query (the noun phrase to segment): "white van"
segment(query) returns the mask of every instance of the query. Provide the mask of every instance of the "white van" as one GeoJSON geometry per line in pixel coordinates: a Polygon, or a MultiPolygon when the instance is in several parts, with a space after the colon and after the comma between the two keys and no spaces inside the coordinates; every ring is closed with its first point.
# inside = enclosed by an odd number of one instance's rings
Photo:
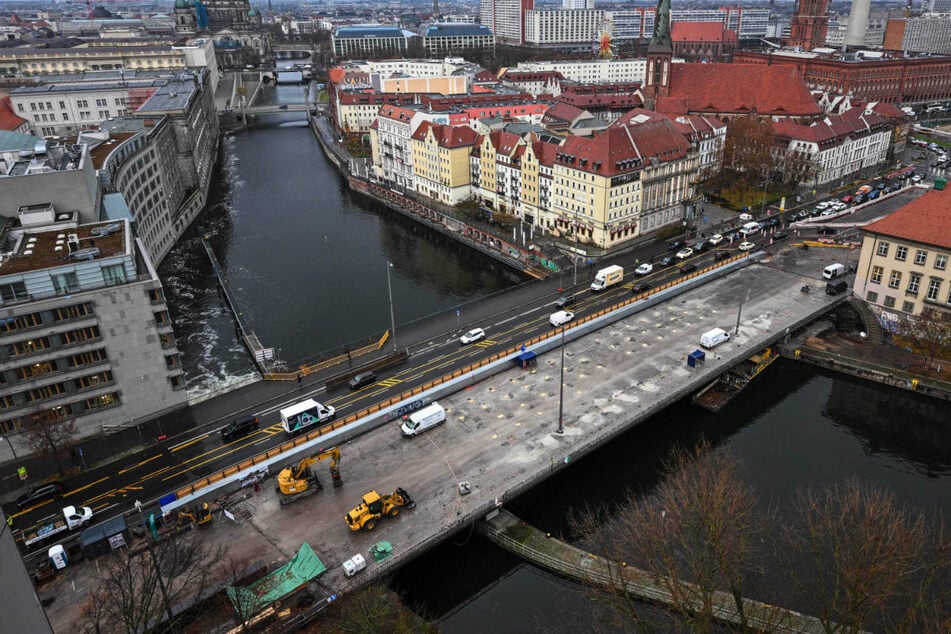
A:
{"type": "Polygon", "coordinates": [[[415,436],[430,428],[443,423],[446,419],[446,413],[443,407],[434,401],[433,403],[417,411],[403,417],[403,422],[401,425],[401,430],[404,436],[409,437],[415,436]]]}
{"type": "Polygon", "coordinates": [[[759,232],[761,228],[759,222],[748,222],[741,227],[740,232],[743,236],[747,236],[755,234],[759,232]]]}
{"type": "Polygon", "coordinates": [[[835,263],[824,268],[822,274],[824,279],[829,280],[844,276],[846,274],[846,270],[845,266],[839,263],[835,263]]]}
{"type": "Polygon", "coordinates": [[[701,346],[708,349],[712,349],[725,342],[730,339],[730,333],[720,328],[716,328],[701,335],[700,342],[701,346]]]}

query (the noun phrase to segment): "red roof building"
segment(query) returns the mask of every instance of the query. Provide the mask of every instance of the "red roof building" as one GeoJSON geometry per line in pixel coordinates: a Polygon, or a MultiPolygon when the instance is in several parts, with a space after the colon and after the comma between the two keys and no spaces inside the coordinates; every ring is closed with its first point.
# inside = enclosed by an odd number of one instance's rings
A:
{"type": "Polygon", "coordinates": [[[15,113],[12,108],[10,96],[4,95],[0,97],[0,130],[3,130],[25,134],[30,132],[29,122],[15,113]]]}
{"type": "Polygon", "coordinates": [[[863,243],[855,278],[854,293],[880,312],[882,320],[899,321],[901,315],[919,315],[927,309],[951,310],[951,190],[935,188],[887,216],[864,227],[863,243]]]}
{"type": "Polygon", "coordinates": [[[722,22],[688,22],[674,21],[671,26],[671,40],[673,47],[673,54],[684,59],[689,62],[722,62],[727,63],[732,59],[732,55],[738,46],[738,38],[735,31],[725,28],[722,22]]]}

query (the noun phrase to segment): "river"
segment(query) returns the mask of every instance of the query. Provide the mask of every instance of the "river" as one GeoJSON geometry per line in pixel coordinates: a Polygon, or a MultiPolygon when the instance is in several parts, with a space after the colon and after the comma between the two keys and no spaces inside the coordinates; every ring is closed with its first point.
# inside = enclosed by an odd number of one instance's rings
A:
{"type": "MultiPolygon", "coordinates": [[[[500,265],[366,201],[354,199],[297,116],[285,114],[263,118],[248,130],[225,136],[209,205],[198,221],[224,267],[244,320],[263,342],[290,363],[381,332],[389,327],[388,261],[396,323],[405,323],[512,286],[520,279],[500,265]]],[[[799,486],[829,484],[851,476],[890,487],[902,501],[946,514],[951,507],[951,429],[938,404],[914,395],[823,372],[803,364],[780,360],[722,412],[714,416],[681,401],[508,505],[518,516],[548,531],[583,541],[583,536],[570,535],[567,512],[585,504],[617,504],[627,491],[649,491],[658,481],[661,463],[674,442],[691,447],[702,434],[718,447],[729,447],[740,457],[763,503],[787,503],[799,486]]],[[[415,560],[390,582],[412,606],[438,622],[445,633],[575,631],[590,613],[590,602],[577,586],[526,564],[467,532],[415,560]]],[[[252,364],[236,336],[232,319],[219,296],[194,227],[160,266],[191,393],[216,391],[253,374],[252,364]]],[[[293,103],[304,99],[301,86],[283,86],[266,90],[262,103],[293,103]]],[[[766,580],[763,585],[767,594],[783,592],[766,580]]]]}

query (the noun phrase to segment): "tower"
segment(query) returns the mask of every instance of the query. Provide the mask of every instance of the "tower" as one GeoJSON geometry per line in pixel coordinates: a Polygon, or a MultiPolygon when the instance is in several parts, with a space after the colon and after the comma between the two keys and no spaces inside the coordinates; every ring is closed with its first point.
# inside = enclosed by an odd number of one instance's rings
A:
{"type": "Polygon", "coordinates": [[[785,42],[788,46],[800,48],[807,51],[819,47],[824,46],[828,28],[828,8],[829,0],[799,0],[797,10],[791,21],[790,38],[785,42]]]}
{"type": "Polygon", "coordinates": [[[670,72],[672,57],[672,45],[670,33],[670,0],[659,0],[655,18],[654,31],[647,50],[647,64],[644,95],[646,108],[651,110],[655,109],[657,97],[667,97],[669,93],[670,72]]]}

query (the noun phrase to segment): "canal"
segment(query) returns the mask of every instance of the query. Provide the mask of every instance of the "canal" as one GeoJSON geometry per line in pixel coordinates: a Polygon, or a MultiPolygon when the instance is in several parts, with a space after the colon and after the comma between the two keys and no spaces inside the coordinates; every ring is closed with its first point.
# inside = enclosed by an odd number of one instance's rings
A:
{"type": "MultiPolygon", "coordinates": [[[[385,330],[389,325],[387,266],[389,261],[396,323],[405,323],[505,289],[522,281],[500,265],[351,195],[297,116],[285,114],[261,119],[248,130],[225,137],[210,204],[199,220],[226,272],[244,318],[266,346],[272,346],[290,363],[385,330]]],[[[682,401],[508,505],[517,515],[547,531],[584,545],[584,536],[572,535],[566,514],[586,504],[616,506],[628,491],[648,492],[657,484],[663,460],[673,443],[691,446],[702,436],[719,448],[729,447],[739,457],[763,504],[788,505],[798,486],[819,486],[854,477],[891,488],[902,501],[947,515],[951,505],[951,429],[937,403],[781,359],[721,413],[713,415],[682,401]]],[[[466,531],[405,567],[390,582],[410,606],[438,622],[442,631],[453,633],[551,631],[575,631],[591,617],[591,602],[577,586],[524,563],[466,531]]],[[[192,393],[215,391],[254,374],[251,363],[235,334],[233,322],[218,293],[200,244],[198,228],[194,228],[160,266],[192,393]]],[[[268,88],[261,103],[291,103],[303,100],[302,86],[268,88]]],[[[786,591],[771,576],[758,583],[765,601],[786,591]]]]}

